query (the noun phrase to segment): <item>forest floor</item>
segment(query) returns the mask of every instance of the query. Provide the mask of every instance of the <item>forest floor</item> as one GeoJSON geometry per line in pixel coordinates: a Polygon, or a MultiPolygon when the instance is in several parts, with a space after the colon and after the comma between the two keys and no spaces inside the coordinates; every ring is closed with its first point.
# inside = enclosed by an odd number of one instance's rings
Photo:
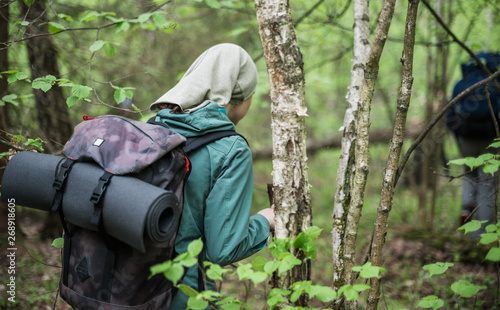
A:
{"type": "MultiPolygon", "coordinates": [[[[397,236],[387,241],[385,248],[385,271],[382,281],[383,292],[379,304],[379,309],[422,309],[417,307],[419,301],[425,296],[436,295],[446,303],[441,309],[500,309],[497,305],[498,279],[498,269],[494,264],[482,262],[488,250],[463,237],[458,232],[455,234],[441,233],[433,235],[412,230],[410,227],[391,228],[398,231],[397,236]],[[478,293],[477,298],[458,299],[451,289],[451,284],[461,279],[466,280],[486,287],[478,293]],[[430,278],[428,272],[422,270],[422,266],[438,262],[451,262],[455,265],[444,275],[435,275],[430,278]]],[[[57,295],[57,285],[61,270],[60,250],[51,245],[51,239],[41,239],[37,237],[40,226],[35,222],[25,224],[21,232],[23,240],[17,243],[16,258],[16,304],[9,303],[7,294],[9,277],[6,256],[10,253],[6,244],[7,237],[2,237],[0,254],[2,263],[0,271],[0,309],[70,309],[57,295]]],[[[240,299],[245,301],[259,309],[265,309],[265,292],[270,288],[259,286],[255,289],[252,284],[236,285],[232,278],[228,278],[222,287],[225,291],[238,294],[240,299]]],[[[313,271],[313,284],[331,285],[331,272],[317,272],[313,271]]],[[[311,306],[322,308],[327,306],[312,302],[311,306]]],[[[320,263],[316,260],[312,263],[315,270],[314,265],[320,263]]],[[[326,266],[329,262],[320,262],[326,266]]],[[[329,259],[326,255],[321,260],[329,259]]],[[[360,309],[364,308],[361,301],[360,309]]],[[[331,237],[327,233],[325,238],[331,237]]]]}

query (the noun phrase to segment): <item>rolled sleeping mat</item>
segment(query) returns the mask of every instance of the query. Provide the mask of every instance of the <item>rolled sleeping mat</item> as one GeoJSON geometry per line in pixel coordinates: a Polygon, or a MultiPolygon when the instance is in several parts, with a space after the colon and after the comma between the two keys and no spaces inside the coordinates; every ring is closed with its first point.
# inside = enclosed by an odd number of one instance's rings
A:
{"type": "MultiPolygon", "coordinates": [[[[130,176],[113,175],[102,199],[102,220],[105,231],[110,235],[145,253],[145,247],[148,242],[158,246],[172,238],[175,234],[181,213],[177,197],[171,192],[160,188],[130,176]]],[[[48,211],[52,209],[53,200],[56,191],[53,187],[56,173],[65,158],[57,156],[30,152],[22,152],[14,156],[9,162],[4,173],[1,189],[1,198],[5,201],[14,198],[17,205],[48,211]]],[[[62,210],[66,221],[83,228],[98,231],[98,227],[90,223],[94,213],[94,205],[90,200],[92,194],[105,170],[96,164],[89,162],[76,162],[67,177],[67,181],[62,199],[62,210]]]]}

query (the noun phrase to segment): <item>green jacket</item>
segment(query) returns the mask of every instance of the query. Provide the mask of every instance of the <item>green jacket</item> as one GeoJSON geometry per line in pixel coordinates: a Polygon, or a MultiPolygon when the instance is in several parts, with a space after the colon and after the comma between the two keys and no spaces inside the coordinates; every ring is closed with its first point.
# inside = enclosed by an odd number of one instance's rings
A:
{"type": "MultiPolygon", "coordinates": [[[[250,212],[252,200],[253,176],[251,152],[245,140],[239,136],[229,136],[213,142],[189,154],[189,159],[193,167],[185,187],[184,199],[184,208],[176,241],[175,248],[177,253],[185,253],[190,242],[203,236],[205,244],[204,259],[223,266],[243,259],[255,253],[266,245],[269,234],[269,223],[264,216],[257,214],[250,217],[250,212]]],[[[220,109],[216,103],[211,103],[206,106],[189,114],[171,113],[169,109],[160,110],[157,115],[156,121],[164,122],[173,130],[187,137],[197,136],[216,131],[234,129],[234,125],[220,109]]],[[[198,289],[198,271],[196,266],[190,268],[183,279],[184,283],[198,289]]],[[[174,298],[171,309],[186,309],[187,296],[179,291],[174,298]]],[[[215,290],[215,284],[212,280],[207,283],[208,289],[215,290]]]]}

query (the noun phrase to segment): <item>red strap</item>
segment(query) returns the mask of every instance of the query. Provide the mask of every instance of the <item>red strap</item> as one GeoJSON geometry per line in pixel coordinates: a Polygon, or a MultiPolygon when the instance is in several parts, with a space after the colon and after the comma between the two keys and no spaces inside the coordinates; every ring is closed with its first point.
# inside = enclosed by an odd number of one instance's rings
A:
{"type": "Polygon", "coordinates": [[[186,173],[189,173],[190,169],[190,162],[187,156],[185,155],[184,155],[186,162],[186,167],[185,165],[186,169],[186,173]]]}
{"type": "Polygon", "coordinates": [[[91,120],[96,119],[91,117],[90,117],[87,115],[83,115],[83,119],[84,121],[91,120]]]}

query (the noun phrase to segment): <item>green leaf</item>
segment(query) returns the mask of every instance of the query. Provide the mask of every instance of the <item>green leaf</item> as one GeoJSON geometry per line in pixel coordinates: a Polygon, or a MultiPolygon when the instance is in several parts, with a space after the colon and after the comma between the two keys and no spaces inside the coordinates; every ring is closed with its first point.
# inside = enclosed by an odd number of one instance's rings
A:
{"type": "Polygon", "coordinates": [[[118,104],[129,98],[131,99],[133,97],[133,93],[130,89],[124,88],[117,88],[114,93],[114,98],[116,103],[118,104]]]}
{"type": "Polygon", "coordinates": [[[277,258],[290,249],[291,245],[291,239],[289,238],[286,238],[282,239],[275,239],[269,246],[270,249],[272,249],[271,253],[274,258],[277,258]]]}
{"type": "Polygon", "coordinates": [[[196,297],[198,294],[198,292],[194,289],[189,286],[188,286],[184,284],[179,284],[177,287],[185,294],[190,297],[196,297]]]}
{"type": "Polygon", "coordinates": [[[1,72],[3,73],[7,73],[12,72],[11,74],[7,79],[7,80],[9,84],[15,82],[19,80],[29,80],[27,75],[25,73],[17,71],[8,71],[6,72],[1,72]]]}
{"type": "Polygon", "coordinates": [[[265,282],[264,281],[267,279],[268,275],[267,273],[260,271],[256,271],[258,272],[254,272],[250,277],[250,278],[256,287],[259,283],[265,282]]]}
{"type": "Polygon", "coordinates": [[[357,291],[357,292],[361,292],[367,290],[371,289],[369,288],[371,287],[367,284],[355,284],[353,287],[353,289],[357,291]]]}
{"type": "Polygon", "coordinates": [[[222,275],[225,273],[230,271],[230,269],[225,269],[220,266],[216,264],[210,264],[210,268],[206,271],[207,275],[207,277],[213,280],[217,280],[221,281],[223,280],[222,275]]]}
{"type": "Polygon", "coordinates": [[[344,285],[338,290],[338,294],[344,294],[344,295],[348,301],[353,301],[357,299],[358,299],[359,295],[358,291],[357,291],[350,285],[344,285]]]}
{"type": "Polygon", "coordinates": [[[28,138],[27,141],[24,142],[24,145],[27,146],[35,147],[36,149],[40,151],[44,151],[43,147],[43,143],[47,143],[40,138],[32,139],[33,138],[28,138]]]}
{"type": "MultiPolygon", "coordinates": [[[[0,101],[4,103],[9,103],[17,107],[19,106],[19,103],[17,102],[18,96],[15,94],[7,94],[9,95],[5,95],[0,101]]],[[[4,105],[3,103],[2,105],[4,105]]]]}
{"type": "Polygon", "coordinates": [[[448,165],[449,164],[463,165],[467,165],[470,169],[473,169],[482,165],[483,163],[484,165],[484,160],[480,158],[468,157],[464,158],[449,161],[448,165]]]}
{"type": "Polygon", "coordinates": [[[459,280],[459,281],[452,284],[451,287],[452,291],[464,298],[469,298],[477,294],[479,290],[486,289],[486,287],[484,286],[477,286],[465,280],[459,280]]]}
{"type": "Polygon", "coordinates": [[[82,99],[89,96],[92,89],[92,88],[87,86],[81,85],[74,85],[72,88],[72,92],[74,96],[78,97],[78,99],[82,99]]]}
{"type": "Polygon", "coordinates": [[[309,294],[312,298],[314,296],[323,302],[329,302],[337,298],[337,293],[332,288],[324,286],[312,285],[309,294]]]}
{"type": "Polygon", "coordinates": [[[357,272],[360,272],[360,276],[366,279],[376,277],[378,278],[380,275],[380,273],[384,271],[384,268],[377,266],[372,266],[371,262],[367,262],[362,266],[358,266],[352,267],[352,271],[353,270],[357,272]]]}
{"type": "Polygon", "coordinates": [[[495,142],[494,142],[487,147],[489,148],[499,148],[500,146],[500,139],[495,139],[495,142]]]}
{"type": "Polygon", "coordinates": [[[73,21],[73,18],[70,16],[63,13],[59,13],[58,16],[58,17],[67,21],[71,21],[69,22],[73,21]]]}
{"type": "Polygon", "coordinates": [[[109,57],[113,57],[115,54],[115,49],[113,45],[111,43],[107,42],[104,45],[104,50],[105,54],[109,57]]]}
{"type": "Polygon", "coordinates": [[[495,164],[488,163],[482,167],[484,173],[489,173],[493,176],[499,169],[499,165],[495,164]]]}
{"type": "Polygon", "coordinates": [[[258,271],[264,271],[264,267],[268,262],[268,261],[265,257],[261,256],[256,256],[252,261],[251,263],[253,268],[254,269],[258,271]]]}
{"type": "Polygon", "coordinates": [[[175,257],[174,262],[178,262],[182,265],[186,267],[191,267],[197,264],[198,263],[198,259],[187,252],[185,252],[175,257]]]}
{"type": "Polygon", "coordinates": [[[52,88],[53,84],[45,79],[37,78],[32,83],[32,88],[36,89],[40,89],[45,92],[46,92],[52,88]]]}
{"type": "Polygon", "coordinates": [[[25,27],[29,26],[29,22],[27,21],[23,21],[19,23],[21,24],[20,25],[25,27]]]}
{"type": "Polygon", "coordinates": [[[264,272],[271,274],[278,269],[281,263],[282,262],[276,261],[268,261],[264,266],[264,272]]]}
{"type": "Polygon", "coordinates": [[[140,15],[137,19],[137,20],[139,23],[143,23],[147,21],[148,21],[152,14],[150,13],[144,13],[140,15]]]}
{"type": "Polygon", "coordinates": [[[277,306],[283,303],[285,300],[284,296],[288,295],[292,292],[290,291],[277,288],[273,288],[268,295],[266,303],[269,309],[273,309],[277,306]]]}
{"type": "Polygon", "coordinates": [[[207,308],[209,303],[205,300],[200,297],[202,296],[195,296],[189,298],[187,303],[188,309],[201,310],[207,308]]]}
{"type": "Polygon", "coordinates": [[[241,281],[242,280],[250,279],[252,275],[254,272],[252,269],[251,264],[239,264],[241,265],[237,267],[236,273],[241,281]]]}
{"type": "Polygon", "coordinates": [[[300,249],[307,253],[306,259],[312,259],[316,258],[317,254],[317,252],[312,240],[308,235],[301,232],[295,239],[293,244],[295,248],[300,249]]]}
{"type": "Polygon", "coordinates": [[[150,268],[151,276],[161,273],[162,273],[167,270],[172,266],[172,261],[165,261],[165,262],[151,266],[150,268]]]}
{"type": "Polygon", "coordinates": [[[87,22],[92,20],[100,16],[101,16],[101,14],[95,11],[86,11],[82,13],[80,20],[82,22],[87,22]]]}
{"type": "Polygon", "coordinates": [[[71,96],[67,98],[66,102],[69,108],[70,107],[71,107],[76,104],[79,100],[80,99],[76,96],[71,96]]]}
{"type": "Polygon", "coordinates": [[[115,26],[115,33],[124,32],[128,31],[130,28],[130,23],[125,21],[123,22],[117,23],[115,26]]]}
{"type": "Polygon", "coordinates": [[[222,7],[220,3],[216,0],[205,0],[206,5],[212,8],[218,9],[222,7]]]}
{"type": "Polygon", "coordinates": [[[63,248],[64,244],[64,238],[57,238],[55,239],[54,239],[51,245],[56,248],[60,248],[59,249],[63,248]]]}
{"type": "Polygon", "coordinates": [[[311,281],[300,281],[292,284],[293,293],[290,297],[290,301],[294,303],[299,299],[301,295],[305,293],[309,293],[311,289],[311,281]]]}
{"type": "Polygon", "coordinates": [[[448,270],[448,268],[454,266],[454,264],[452,263],[448,263],[438,262],[434,264],[429,264],[422,267],[423,270],[429,271],[430,274],[431,275],[429,276],[442,274],[448,270]]]}
{"type": "Polygon", "coordinates": [[[49,22],[49,26],[48,29],[49,33],[54,33],[59,32],[66,29],[65,26],[59,23],[55,22],[49,22]]]}
{"type": "Polygon", "coordinates": [[[307,233],[306,231],[307,236],[313,240],[317,238],[319,236],[323,229],[320,228],[315,226],[312,226],[308,228],[307,233]]]}
{"type": "Polygon", "coordinates": [[[486,154],[482,154],[476,158],[479,159],[485,162],[493,158],[494,158],[495,155],[490,153],[484,153],[486,154]]]}
{"type": "Polygon", "coordinates": [[[487,221],[482,221],[472,220],[472,221],[465,224],[457,229],[458,230],[462,230],[466,231],[463,233],[467,234],[469,232],[473,232],[478,230],[481,228],[481,224],[486,222],[487,221]]]}
{"type": "Polygon", "coordinates": [[[34,2],[36,0],[23,0],[23,1],[27,6],[31,6],[34,2]]]}
{"type": "Polygon", "coordinates": [[[182,278],[184,274],[184,268],[179,264],[172,264],[170,268],[167,270],[163,272],[166,278],[170,280],[175,286],[179,280],[182,279],[182,278]]]}
{"type": "Polygon", "coordinates": [[[156,26],[160,29],[162,29],[167,28],[168,24],[168,22],[163,14],[159,13],[160,12],[156,12],[152,14],[152,18],[156,26]]]}
{"type": "Polygon", "coordinates": [[[426,308],[430,308],[437,309],[443,306],[444,306],[444,302],[436,296],[435,295],[431,295],[423,298],[422,299],[417,306],[419,307],[426,308]]]}
{"type": "Polygon", "coordinates": [[[500,248],[496,247],[492,247],[488,252],[485,258],[486,260],[493,261],[497,262],[500,261],[500,248]]]}
{"type": "Polygon", "coordinates": [[[201,252],[203,248],[203,241],[200,239],[199,239],[192,241],[188,246],[188,253],[189,253],[194,257],[201,253],[201,252]]]}
{"type": "Polygon", "coordinates": [[[281,261],[280,265],[278,269],[278,274],[281,275],[281,274],[290,270],[295,266],[301,264],[302,262],[301,260],[296,258],[293,254],[289,253],[285,253],[281,261]]]}
{"type": "Polygon", "coordinates": [[[89,49],[91,52],[95,52],[102,48],[104,46],[105,42],[106,41],[100,40],[98,40],[94,42],[89,48],[89,49]]]}
{"type": "Polygon", "coordinates": [[[489,244],[494,242],[499,241],[499,234],[495,232],[496,233],[489,233],[481,234],[480,244],[489,244]]]}

